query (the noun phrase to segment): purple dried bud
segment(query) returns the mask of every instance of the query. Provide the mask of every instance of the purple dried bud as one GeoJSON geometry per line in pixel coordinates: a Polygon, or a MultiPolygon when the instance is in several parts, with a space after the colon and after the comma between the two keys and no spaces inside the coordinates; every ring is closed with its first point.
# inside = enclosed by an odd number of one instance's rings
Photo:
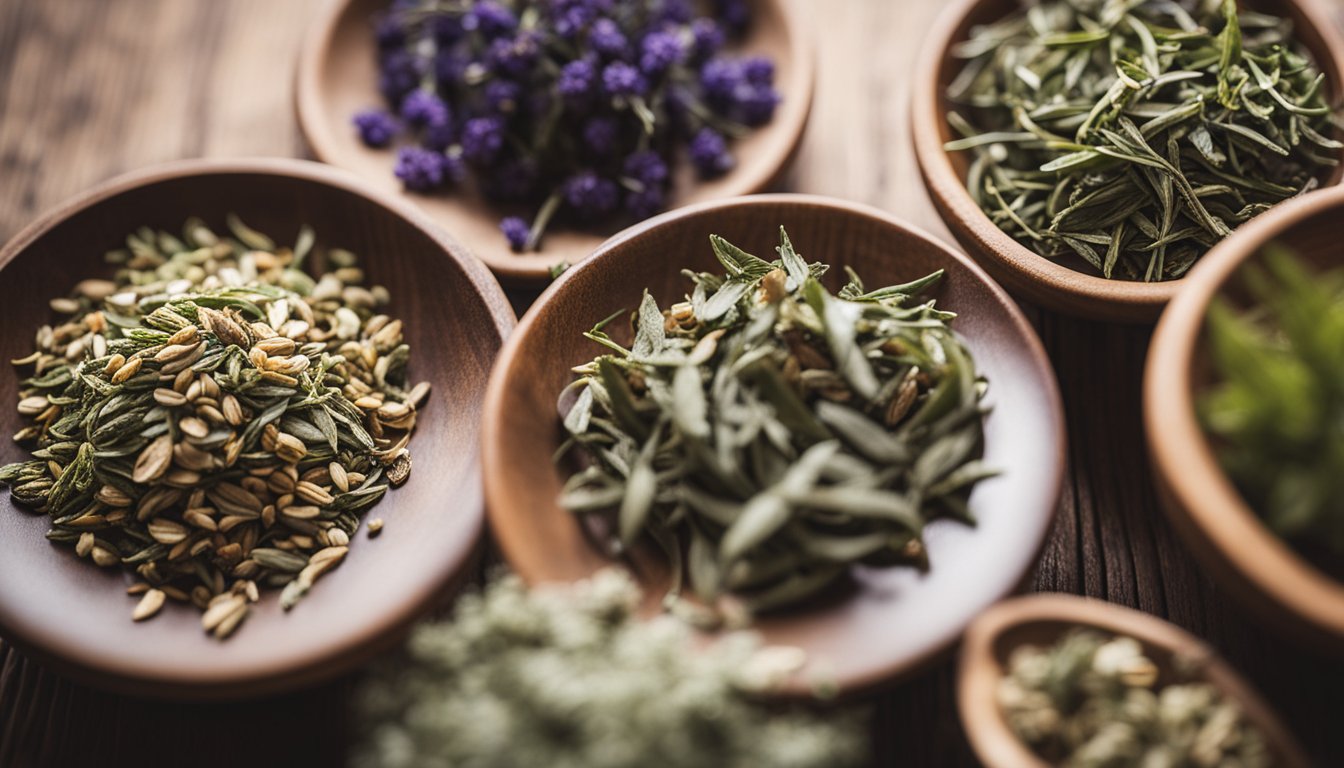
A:
{"type": "Polygon", "coordinates": [[[742,73],[747,82],[756,85],[764,85],[768,86],[773,84],[775,75],[775,65],[772,59],[762,56],[752,56],[741,60],[742,73]]]}
{"type": "Polygon", "coordinates": [[[726,141],[722,135],[711,128],[706,127],[697,132],[690,145],[690,159],[701,175],[707,178],[722,175],[732,168],[736,162],[728,151],[726,141]]]}
{"type": "Polygon", "coordinates": [[[525,248],[530,232],[530,228],[526,221],[515,216],[505,218],[500,221],[499,228],[509,243],[511,249],[517,252],[521,251],[525,248]]]}
{"type": "Polygon", "coordinates": [[[475,165],[489,165],[497,158],[504,142],[504,121],[497,116],[475,118],[467,121],[463,128],[461,140],[463,156],[467,161],[475,165]]]}
{"type": "Polygon", "coordinates": [[[780,100],[779,94],[770,86],[758,86],[743,83],[734,91],[735,114],[743,124],[754,127],[766,124],[772,119],[780,100]]]}
{"type": "Polygon", "coordinates": [[[726,42],[724,32],[716,22],[707,18],[698,18],[691,25],[693,37],[693,55],[698,60],[704,60],[716,55],[726,42]]]}
{"type": "Polygon", "coordinates": [[[451,115],[447,104],[436,94],[428,90],[418,89],[407,95],[401,103],[400,113],[403,120],[411,126],[421,127],[443,126],[451,122],[451,115]]]}
{"type": "Polygon", "coordinates": [[[567,63],[562,68],[557,85],[557,89],[562,96],[570,100],[585,97],[591,93],[594,83],[596,74],[593,63],[586,59],[579,59],[567,63]]]}
{"type": "Polygon", "coordinates": [[[445,179],[445,157],[441,152],[415,147],[403,147],[398,153],[394,174],[402,181],[406,188],[415,191],[428,191],[442,185],[445,179]]]}
{"type": "Polygon", "coordinates": [[[485,100],[490,109],[496,112],[504,114],[512,113],[516,110],[520,93],[520,86],[513,81],[496,79],[488,82],[484,89],[485,100]]]}
{"type": "Polygon", "coordinates": [[[380,59],[379,90],[390,104],[399,104],[404,97],[419,85],[422,73],[416,59],[406,50],[399,49],[385,52],[380,59]]]}
{"type": "Polygon", "coordinates": [[[611,213],[619,203],[620,191],[616,183],[598,176],[593,171],[583,171],[569,178],[565,183],[563,189],[565,200],[577,216],[586,219],[596,219],[611,213]]]}
{"type": "Polygon", "coordinates": [[[493,38],[508,34],[514,31],[518,25],[518,19],[511,10],[490,0],[480,0],[471,11],[464,15],[462,23],[463,28],[468,31],[478,31],[487,38],[493,38]]]}
{"type": "Polygon", "coordinates": [[[602,55],[610,57],[620,57],[626,53],[628,42],[624,34],[614,20],[602,18],[594,22],[589,33],[589,42],[592,48],[602,55]]]}
{"type": "Polygon", "coordinates": [[[631,155],[624,161],[623,170],[625,176],[639,182],[646,187],[653,186],[661,187],[668,180],[669,172],[667,164],[657,152],[650,150],[645,150],[631,155]]]}
{"type": "Polygon", "coordinates": [[[380,109],[369,109],[356,114],[353,121],[362,142],[371,147],[386,147],[399,131],[399,125],[396,119],[387,111],[380,109]]]}
{"type": "Polygon", "coordinates": [[[634,96],[641,95],[646,92],[648,85],[643,75],[635,67],[620,61],[609,63],[604,69],[602,75],[603,89],[610,96],[634,96]]]}
{"type": "Polygon", "coordinates": [[[540,46],[536,34],[529,32],[520,34],[515,37],[501,37],[492,41],[488,49],[486,58],[489,65],[493,71],[511,77],[518,77],[526,74],[536,63],[540,54],[540,46]]]}
{"type": "Polygon", "coordinates": [[[707,100],[717,103],[726,103],[731,102],[734,91],[744,78],[740,61],[724,58],[714,58],[705,63],[700,74],[701,85],[707,100]]]}
{"type": "Polygon", "coordinates": [[[641,45],[640,69],[648,75],[659,75],[682,60],[685,52],[679,36],[670,32],[653,32],[644,38],[641,45]]]}

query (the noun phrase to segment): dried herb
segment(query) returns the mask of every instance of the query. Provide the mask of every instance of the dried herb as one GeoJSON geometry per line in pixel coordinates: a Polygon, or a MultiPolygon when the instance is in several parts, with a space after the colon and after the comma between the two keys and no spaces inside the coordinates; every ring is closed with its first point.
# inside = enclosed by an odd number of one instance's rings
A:
{"type": "Polygon", "coordinates": [[[1072,630],[1049,647],[1021,646],[1011,654],[1007,674],[1001,681],[996,694],[1005,719],[1016,735],[1050,764],[1078,768],[1119,768],[1123,766],[1162,766],[1170,768],[1197,768],[1201,766],[1237,766],[1241,768],[1264,768],[1275,763],[1262,736],[1244,717],[1238,705],[1210,684],[1200,681],[1200,665],[1192,659],[1176,657],[1171,672],[1163,673],[1132,637],[1108,637],[1091,630],[1072,630]]]}
{"type": "Polygon", "coordinates": [[[203,628],[222,639],[244,620],[261,587],[284,587],[281,604],[290,609],[321,575],[342,561],[364,511],[406,478],[411,463],[406,447],[429,385],[406,388],[407,347],[398,321],[376,311],[388,298],[384,288],[362,288],[363,275],[351,253],[333,248],[324,255],[335,268],[315,280],[300,268],[314,246],[313,233],[305,227],[293,249],[282,247],[230,216],[231,237],[219,237],[198,220],[187,221],[181,237],[144,228],[128,236],[126,249],[108,255],[120,266],[115,280],[84,280],[69,297],[51,301],[62,321],[38,329],[34,353],[13,363],[32,372],[20,386],[18,412],[32,421],[14,439],[33,446],[33,459],[0,468],[0,486],[10,486],[14,501],[51,517],[49,538],[104,567],[124,566],[141,577],[129,593],[142,596],[132,615],[138,621],[155,616],[167,598],[191,602],[203,611],[203,628]]]}
{"type": "Polygon", "coordinates": [[[638,619],[639,591],[627,576],[608,570],[585,582],[527,592],[516,578],[507,578],[461,600],[451,622],[422,625],[414,630],[405,655],[376,664],[355,695],[353,766],[384,768],[455,766],[590,768],[674,768],[786,766],[793,768],[855,768],[864,764],[865,736],[858,720],[850,714],[830,712],[827,718],[800,708],[762,705],[753,697],[784,671],[797,649],[761,647],[751,635],[729,634],[708,648],[696,648],[686,626],[666,618],[647,622],[638,619]]]}
{"type": "Polygon", "coordinates": [[[575,370],[580,377],[561,398],[569,438],[561,456],[574,449],[583,466],[567,482],[561,504],[604,526],[616,554],[647,540],[664,550],[674,569],[670,606],[694,613],[689,603],[676,600],[684,581],[708,604],[729,592],[752,612],[798,603],[844,578],[852,565],[926,564],[921,535],[926,520],[943,514],[971,522],[965,498],[970,486],[991,474],[976,458],[981,447],[984,382],[978,380],[970,353],[946,324],[954,315],[913,299],[941,279],[941,271],[907,284],[867,291],[856,274],[836,296],[819,282],[826,265],[805,263],[782,230],[778,260],[764,261],[715,236],[711,245],[727,274],[685,273],[695,287],[688,299],[662,311],[647,292],[634,318],[634,343],[626,350],[603,331],[613,315],[586,336],[612,351],[575,370]]]}
{"type": "Polygon", "coordinates": [[[947,117],[958,138],[947,149],[974,153],[966,181],[970,194],[996,225],[1036,253],[1109,278],[1154,281],[1178,278],[1235,227],[1284,200],[1311,190],[1338,161],[1343,145],[1336,139],[1322,73],[1293,34],[1290,20],[1238,10],[1236,0],[1046,0],[978,29],[953,52],[967,63],[947,92],[958,108],[947,117]]]}
{"type": "Polygon", "coordinates": [[[1220,462],[1253,509],[1281,537],[1340,562],[1344,559],[1344,268],[1315,272],[1291,252],[1275,247],[1263,254],[1263,263],[1249,263],[1238,273],[1255,304],[1244,312],[1220,296],[1212,302],[1207,320],[1208,346],[1214,367],[1214,386],[1199,399],[1201,421],[1213,437],[1220,462]]]}

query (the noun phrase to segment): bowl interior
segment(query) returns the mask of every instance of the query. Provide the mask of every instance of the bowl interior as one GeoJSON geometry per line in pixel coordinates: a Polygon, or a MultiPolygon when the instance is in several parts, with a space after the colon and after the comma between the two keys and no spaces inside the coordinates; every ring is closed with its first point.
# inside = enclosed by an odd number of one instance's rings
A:
{"type": "MultiPolygon", "coordinates": [[[[494,206],[470,189],[426,196],[404,192],[392,172],[395,150],[366,148],[358,139],[350,120],[357,111],[385,105],[377,87],[377,60],[372,29],[375,18],[389,6],[387,0],[350,0],[338,3],[328,21],[308,43],[299,73],[299,122],[317,158],[359,174],[372,188],[409,197],[468,245],[504,281],[545,282],[550,267],[561,262],[577,263],[623,225],[614,225],[598,230],[582,230],[556,224],[548,232],[539,253],[513,254],[498,229],[499,219],[511,213],[531,218],[533,209],[494,206]]],[[[810,107],[813,75],[812,51],[804,32],[782,0],[750,0],[754,21],[745,39],[730,44],[732,54],[768,55],[776,62],[776,86],[783,98],[773,121],[731,145],[738,165],[721,178],[701,181],[686,162],[675,167],[671,206],[761,191],[777,178],[797,148],[810,107]]]]}
{"type": "MultiPolygon", "coordinates": [[[[952,326],[965,337],[981,371],[990,381],[985,460],[1005,472],[978,485],[969,501],[980,522],[976,528],[945,520],[929,525],[926,540],[933,568],[925,575],[912,568],[858,569],[853,593],[793,613],[762,617],[757,624],[770,641],[808,648],[814,673],[829,674],[850,687],[904,671],[946,647],[977,612],[1014,588],[1032,563],[1055,509],[1062,471],[1062,417],[1054,380],[1034,334],[1012,302],[962,255],[874,210],[818,198],[764,195],[667,214],[613,239],[549,290],[526,318],[497,367],[488,412],[486,452],[487,502],[494,532],[511,564],[529,580],[576,580],[609,563],[588,541],[574,517],[555,503],[564,478],[550,458],[562,438],[555,398],[572,377],[570,367],[590,360],[601,351],[581,334],[615,310],[636,308],[645,286],[664,307],[683,298],[690,288],[680,269],[719,270],[708,243],[709,234],[719,234],[747,250],[770,259],[782,224],[805,259],[829,263],[828,283],[838,289],[846,266],[856,269],[870,288],[910,280],[942,267],[948,275],[932,294],[941,307],[960,312],[952,326]]],[[[663,588],[655,574],[643,573],[647,588],[658,598],[663,588]]]]}
{"type": "MultiPolygon", "coordinates": [[[[476,446],[480,403],[488,370],[513,318],[496,283],[456,246],[354,189],[343,175],[310,164],[290,163],[282,170],[193,167],[191,171],[145,174],[52,221],[29,242],[17,241],[0,277],[0,308],[6,333],[0,336],[0,358],[8,360],[28,354],[36,327],[53,319],[47,300],[67,294],[80,278],[112,276],[102,257],[142,224],[179,233],[186,217],[199,216],[222,234],[229,211],[281,243],[292,243],[302,222],[314,227],[319,247],[345,247],[360,255],[370,283],[386,285],[392,297],[390,314],[404,319],[406,339],[412,345],[411,378],[431,381],[433,390],[410,446],[417,471],[370,512],[388,521],[382,536],[370,542],[361,528],[344,564],[326,576],[291,613],[281,612],[275,593],[267,593],[240,630],[223,644],[202,633],[196,608],[172,604],[150,623],[131,624],[132,599],[123,593],[133,578],[117,569],[99,569],[45,540],[47,517],[15,507],[6,493],[0,501],[0,626],[14,639],[76,672],[131,691],[208,695],[216,691],[246,695],[333,673],[374,649],[373,642],[414,617],[472,553],[481,525],[482,503],[476,446]]],[[[22,426],[14,407],[19,377],[7,364],[0,376],[0,431],[9,436],[22,426]]],[[[27,450],[6,439],[0,443],[0,463],[27,459],[27,450]]]]}

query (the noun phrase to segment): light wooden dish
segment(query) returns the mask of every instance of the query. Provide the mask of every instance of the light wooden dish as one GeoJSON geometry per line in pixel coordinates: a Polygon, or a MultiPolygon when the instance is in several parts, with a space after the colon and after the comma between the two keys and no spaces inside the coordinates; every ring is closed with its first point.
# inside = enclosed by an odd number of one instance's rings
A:
{"type": "MultiPolygon", "coordinates": [[[[915,74],[911,115],[916,156],[930,196],[946,225],[971,256],[1014,294],[1052,311],[1084,318],[1112,322],[1152,323],[1183,285],[1184,279],[1155,283],[1109,279],[1075,270],[1036,254],[999,229],[976,204],[965,187],[969,153],[949,153],[942,147],[953,136],[945,118],[951,107],[944,93],[959,69],[959,62],[949,52],[956,43],[966,40],[972,27],[998,20],[1020,6],[1019,0],[959,0],[945,12],[928,38],[915,74]]],[[[1297,33],[1326,75],[1328,92],[1337,96],[1344,91],[1344,44],[1329,11],[1317,0],[1265,0],[1247,5],[1294,20],[1297,33]]],[[[1328,183],[1338,183],[1342,175],[1337,168],[1328,183]]]]}
{"type": "Polygon", "coordinates": [[[957,702],[965,732],[979,759],[989,768],[1047,768],[1047,764],[1018,739],[1003,718],[996,697],[998,684],[1005,674],[1011,651],[1024,644],[1048,645],[1078,626],[1117,635],[1126,635],[1138,640],[1164,677],[1170,674],[1176,654],[1201,664],[1205,679],[1241,706],[1248,720],[1260,729],[1282,767],[1301,768],[1312,765],[1294,738],[1250,685],[1237,672],[1202,641],[1174,625],[1150,615],[1098,600],[1059,594],[1041,594],[1009,600],[990,609],[972,623],[964,638],[958,663],[957,702]]]}
{"type": "MultiPolygon", "coordinates": [[[[339,245],[359,254],[371,284],[385,284],[392,296],[391,313],[404,319],[414,379],[431,381],[433,390],[410,446],[415,465],[409,482],[387,495],[370,513],[388,522],[375,541],[361,527],[343,564],[326,576],[292,612],[282,612],[276,591],[267,591],[247,621],[225,642],[203,634],[195,607],[171,603],[154,620],[138,625],[129,617],[137,599],[124,594],[133,577],[117,569],[100,569],[45,540],[48,517],[15,507],[6,491],[0,495],[0,629],[8,640],[79,680],[129,693],[184,698],[252,697],[335,676],[385,647],[437,599],[474,556],[484,517],[477,445],[481,402],[488,370],[515,320],[503,293],[485,268],[409,204],[364,190],[356,177],[317,164],[287,159],[179,162],[122,177],[61,205],[28,227],[0,251],[0,359],[7,361],[30,353],[34,329],[52,319],[47,300],[66,295],[79,279],[112,275],[102,256],[142,224],[175,232],[193,214],[221,232],[229,211],[281,243],[292,242],[303,222],[314,227],[319,248],[339,245]]],[[[0,371],[0,433],[11,436],[22,426],[14,407],[19,374],[6,363],[0,371]]],[[[0,442],[0,464],[28,458],[28,451],[6,438],[0,442]]]]}
{"type": "Polygon", "coordinates": [[[1344,213],[1344,186],[1317,192],[1277,208],[1249,223],[1212,251],[1186,278],[1184,290],[1172,303],[1158,325],[1147,361],[1144,385],[1144,415],[1149,451],[1160,496],[1174,526],[1219,584],[1276,630],[1284,631],[1335,657],[1344,656],[1344,584],[1314,566],[1269,530],[1242,497],[1229,477],[1224,473],[1195,413],[1195,397],[1208,386],[1211,374],[1203,348],[1206,311],[1214,295],[1236,290],[1236,271],[1269,243],[1281,242],[1320,267],[1344,265],[1344,254],[1339,241],[1339,222],[1344,213]]]}
{"type": "MultiPolygon", "coordinates": [[[[1034,563],[1056,508],[1064,467],[1063,411],[1052,371],[1034,332],[1011,299],[965,257],[927,235],[875,209],[819,196],[765,195],[687,207],[641,224],[608,241],[583,263],[562,275],[539,299],[502,352],[487,395],[484,449],[487,507],[492,533],[510,564],[529,582],[568,582],[583,578],[612,563],[594,547],[574,516],[556,503],[564,478],[551,458],[562,437],[556,397],[572,378],[570,367],[591,360],[601,349],[581,336],[597,321],[622,308],[634,310],[646,285],[664,308],[690,291],[680,269],[717,270],[707,237],[716,233],[751,252],[770,254],[782,224],[805,259],[830,263],[828,282],[834,290],[844,279],[844,265],[853,266],[871,287],[907,281],[944,267],[947,277],[932,294],[941,307],[961,313],[952,326],[963,336],[990,384],[984,460],[1004,473],[977,486],[969,502],[979,521],[977,528],[942,519],[927,527],[926,542],[932,567],[926,575],[911,567],[856,570],[857,590],[807,609],[762,617],[756,625],[767,642],[801,647],[808,652],[809,665],[789,682],[787,693],[805,693],[813,680],[825,680],[851,692],[912,673],[947,651],[974,615],[1016,588],[1034,563]]],[[[639,561],[652,612],[667,588],[662,569],[639,561]]],[[[629,334],[628,324],[612,323],[609,332],[629,334]]]]}
{"type": "MultiPolygon", "coordinates": [[[[475,193],[459,191],[429,195],[405,192],[393,174],[394,149],[372,149],[361,144],[350,120],[358,110],[384,105],[376,87],[377,67],[371,23],[375,15],[388,6],[388,0],[332,0],[305,40],[297,72],[296,101],[299,126],[317,159],[356,172],[371,188],[410,199],[470,247],[504,283],[540,285],[549,280],[551,267],[562,262],[577,263],[622,226],[619,222],[598,230],[580,230],[557,225],[548,230],[539,253],[512,253],[498,228],[499,220],[511,210],[494,206],[475,193]]],[[[815,70],[812,35],[790,0],[751,0],[755,19],[746,39],[734,45],[733,53],[769,55],[776,63],[776,87],[783,98],[772,122],[731,145],[738,162],[733,170],[718,179],[699,180],[686,162],[675,167],[670,207],[764,191],[782,176],[800,144],[811,107],[815,70]]]]}

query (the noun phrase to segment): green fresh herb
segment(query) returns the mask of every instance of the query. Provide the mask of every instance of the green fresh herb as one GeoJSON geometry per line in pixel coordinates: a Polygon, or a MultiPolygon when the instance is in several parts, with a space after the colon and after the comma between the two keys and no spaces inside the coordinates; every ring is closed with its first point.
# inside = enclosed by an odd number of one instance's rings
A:
{"type": "Polygon", "coordinates": [[[358,768],[418,768],[426,766],[488,766],[492,768],[636,768],[644,766],[671,768],[786,766],[793,768],[855,768],[864,764],[865,738],[860,720],[850,713],[830,711],[825,716],[796,707],[760,704],[757,695],[797,667],[799,656],[796,648],[761,647],[751,634],[733,632],[707,647],[697,647],[686,625],[666,617],[645,622],[638,618],[639,590],[625,574],[606,570],[586,582],[527,591],[518,579],[509,576],[460,601],[450,622],[420,625],[413,632],[405,654],[376,663],[356,691],[352,764],[358,768]]]}
{"type": "Polygon", "coordinates": [[[1344,268],[1316,274],[1289,252],[1276,247],[1264,253],[1264,267],[1250,263],[1241,270],[1245,285],[1257,305],[1243,314],[1224,298],[1215,298],[1208,315],[1208,340],[1215,372],[1215,386],[1199,401],[1203,426],[1212,434],[1221,463],[1252,507],[1279,536],[1344,559],[1344,268]]]}
{"type": "Polygon", "coordinates": [[[1075,629],[1048,647],[1020,646],[1010,656],[1007,673],[998,685],[997,698],[1006,721],[1019,738],[1050,764],[1078,768],[1118,768],[1122,766],[1168,766],[1176,768],[1203,766],[1237,766],[1241,768],[1266,768],[1274,763],[1263,736],[1245,719],[1238,705],[1210,684],[1201,681],[1199,662],[1176,656],[1169,670],[1160,670],[1134,638],[1104,636],[1094,631],[1075,629]]]}
{"type": "Polygon", "coordinates": [[[927,519],[944,514],[969,522],[966,497],[972,484],[992,474],[976,458],[981,448],[984,382],[978,380],[969,351],[946,325],[953,315],[912,299],[940,280],[941,271],[904,285],[867,291],[856,274],[836,296],[818,281],[827,266],[803,261],[782,229],[778,260],[765,261],[715,236],[710,243],[727,274],[685,273],[695,286],[690,298],[663,311],[647,293],[633,319],[633,343],[627,350],[605,332],[609,317],[586,336],[613,351],[575,370],[581,377],[561,396],[565,427],[571,436],[560,456],[575,448],[582,467],[567,482],[561,502],[574,512],[601,522],[616,554],[646,540],[662,548],[673,565],[670,607],[713,622],[721,615],[676,599],[686,581],[705,603],[731,592],[750,612],[767,610],[803,601],[845,576],[851,565],[927,564],[920,534],[927,519]]]}
{"type": "Polygon", "coordinates": [[[262,586],[284,587],[280,600],[286,610],[299,601],[319,577],[342,561],[363,513],[411,471],[406,447],[429,384],[405,389],[408,354],[400,322],[376,311],[389,300],[384,288],[366,288],[352,253],[333,249],[324,255],[334,268],[316,280],[300,269],[315,240],[305,227],[293,249],[276,247],[269,238],[230,216],[231,237],[219,237],[198,220],[187,221],[182,238],[145,228],[129,236],[126,249],[108,256],[122,266],[114,280],[86,280],[50,304],[63,320],[38,329],[35,352],[13,363],[33,371],[19,388],[19,413],[31,421],[14,438],[33,445],[33,459],[0,468],[0,487],[10,486],[13,500],[51,517],[50,541],[72,545],[76,553],[103,567],[126,567],[141,578],[129,591],[142,599],[131,615],[138,621],[157,615],[167,598],[194,603],[203,613],[203,628],[225,638],[245,619],[262,586]]]}
{"type": "Polygon", "coordinates": [[[1148,281],[1175,279],[1234,228],[1279,202],[1314,188],[1326,170],[1338,164],[1343,144],[1336,140],[1322,74],[1285,19],[1237,10],[1235,1],[1044,0],[993,24],[976,28],[954,54],[967,62],[947,93],[958,109],[947,117],[959,139],[947,143],[947,150],[973,152],[966,183],[973,198],[997,226],[1037,253],[1109,277],[1148,281]]]}

